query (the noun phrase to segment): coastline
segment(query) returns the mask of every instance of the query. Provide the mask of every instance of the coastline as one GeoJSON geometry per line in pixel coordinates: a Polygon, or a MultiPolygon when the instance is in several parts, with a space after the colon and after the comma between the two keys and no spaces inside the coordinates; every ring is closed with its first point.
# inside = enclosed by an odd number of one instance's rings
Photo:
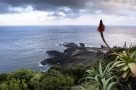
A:
{"type": "MultiPolygon", "coordinates": [[[[48,57],[48,55],[44,53],[49,50],[54,50],[63,51],[65,48],[62,46],[58,46],[61,42],[63,45],[63,42],[74,42],[77,44],[81,42],[84,42],[86,45],[86,47],[90,46],[91,47],[100,47],[100,45],[104,43],[101,42],[101,38],[99,36],[98,32],[96,32],[96,29],[90,26],[88,27],[77,26],[69,27],[65,27],[61,26],[57,27],[51,26],[53,27],[36,27],[38,28],[32,27],[2,27],[1,29],[2,33],[0,35],[1,37],[0,42],[1,40],[0,47],[1,45],[0,52],[1,57],[0,70],[2,72],[11,72],[21,68],[28,68],[39,71],[42,68],[38,66],[39,62],[43,60],[48,57]]],[[[136,41],[135,34],[136,36],[135,29],[130,27],[128,28],[120,27],[113,28],[115,27],[106,27],[107,31],[105,33],[107,41],[110,45],[111,46],[118,46],[122,47],[126,40],[126,42],[128,46],[132,43],[134,46],[136,41]],[[119,40],[118,41],[118,42],[115,41],[119,40]]]]}
{"type": "Polygon", "coordinates": [[[70,43],[66,43],[62,44],[66,49],[62,52],[61,52],[54,50],[46,51],[46,52],[49,56],[49,58],[47,58],[39,63],[44,66],[45,65],[58,65],[66,67],[72,67],[76,65],[80,65],[81,64],[85,66],[90,66],[103,58],[104,58],[104,56],[108,51],[108,49],[104,46],[102,44],[100,48],[96,47],[86,47],[84,43],[78,43],[80,44],[79,46],[76,44],[72,42],[70,43]]]}

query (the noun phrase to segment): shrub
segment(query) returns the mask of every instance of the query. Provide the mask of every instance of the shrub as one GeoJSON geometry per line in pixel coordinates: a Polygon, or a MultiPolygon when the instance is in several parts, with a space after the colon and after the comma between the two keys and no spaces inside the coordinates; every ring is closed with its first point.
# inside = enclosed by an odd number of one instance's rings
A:
{"type": "MultiPolygon", "coordinates": [[[[21,85],[22,87],[24,82],[26,84],[28,88],[26,89],[30,90],[36,88],[38,88],[39,83],[38,85],[39,81],[39,80],[41,77],[40,78],[41,74],[40,73],[32,71],[32,70],[25,69],[22,69],[18,70],[15,72],[10,73],[7,78],[7,81],[17,80],[20,88],[21,88],[21,85]]],[[[23,90],[25,89],[20,89],[23,90]]]]}
{"type": "Polygon", "coordinates": [[[7,74],[0,74],[1,77],[0,78],[1,81],[0,86],[0,90],[54,90],[58,89],[69,88],[75,84],[75,77],[79,75],[80,76],[79,74],[84,75],[81,73],[80,72],[85,69],[80,69],[83,67],[74,68],[68,69],[67,67],[67,69],[63,67],[55,66],[53,67],[52,68],[47,71],[49,72],[42,73],[31,71],[33,70],[24,69],[16,70],[18,71],[7,74]],[[70,70],[72,70],[72,73],[70,73],[70,70]]]}
{"type": "Polygon", "coordinates": [[[7,80],[7,78],[8,74],[3,73],[1,74],[0,75],[0,83],[1,83],[7,80]]]}
{"type": "MultiPolygon", "coordinates": [[[[62,74],[64,75],[68,75],[74,78],[74,82],[76,85],[80,83],[77,82],[82,78],[84,77],[84,74],[86,70],[85,66],[81,65],[76,65],[78,66],[71,67],[67,67],[55,66],[51,67],[48,71],[49,74],[51,70],[51,73],[53,69],[54,70],[58,71],[62,74]]],[[[56,71],[56,73],[57,73],[57,72],[56,71]]],[[[59,73],[58,72],[58,74],[59,74],[59,73]]]]}
{"type": "Polygon", "coordinates": [[[66,68],[63,73],[69,75],[73,77],[76,85],[80,83],[77,82],[82,78],[83,78],[86,70],[85,66],[79,65],[71,68],[66,68]]]}
{"type": "Polygon", "coordinates": [[[41,82],[41,86],[43,90],[54,90],[66,87],[69,87],[74,85],[74,81],[73,77],[66,75],[61,74],[59,71],[51,70],[53,71],[51,71],[47,74],[45,74],[42,78],[43,80],[41,82]]]}
{"type": "Polygon", "coordinates": [[[28,90],[27,85],[25,82],[25,80],[20,80],[12,79],[7,81],[6,81],[0,84],[0,90],[28,90]]]}
{"type": "Polygon", "coordinates": [[[23,69],[19,69],[21,70],[17,70],[17,71],[10,74],[9,75],[7,79],[9,80],[13,78],[16,79],[22,80],[22,79],[26,80],[27,83],[33,76],[34,78],[35,72],[31,71],[33,70],[23,69]]]}
{"type": "Polygon", "coordinates": [[[36,75],[35,73],[35,76],[31,78],[28,84],[29,84],[29,88],[35,90],[41,90],[41,85],[40,85],[42,74],[41,73],[37,73],[36,75]]]}

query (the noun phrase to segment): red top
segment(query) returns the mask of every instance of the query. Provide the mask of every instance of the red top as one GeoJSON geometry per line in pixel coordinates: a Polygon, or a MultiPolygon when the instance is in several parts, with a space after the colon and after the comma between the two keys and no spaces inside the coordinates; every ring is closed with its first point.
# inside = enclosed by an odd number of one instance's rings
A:
{"type": "Polygon", "coordinates": [[[100,33],[104,32],[105,28],[105,27],[102,20],[101,19],[98,27],[99,28],[97,28],[100,33]]]}

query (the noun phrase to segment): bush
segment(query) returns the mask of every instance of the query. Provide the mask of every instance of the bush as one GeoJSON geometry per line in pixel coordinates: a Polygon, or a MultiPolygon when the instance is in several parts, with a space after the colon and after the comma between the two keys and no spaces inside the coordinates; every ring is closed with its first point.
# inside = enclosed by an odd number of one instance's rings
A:
{"type": "Polygon", "coordinates": [[[48,71],[48,72],[43,73],[35,72],[31,70],[23,69],[18,70],[15,72],[14,72],[7,74],[0,74],[1,78],[0,76],[0,90],[54,90],[66,87],[70,87],[69,88],[74,85],[74,80],[73,76],[68,75],[70,74],[66,74],[64,73],[65,69],[62,69],[64,68],[58,66],[57,69],[55,66],[53,67],[49,70],[48,71]]]}
{"type": "MultiPolygon", "coordinates": [[[[74,67],[69,67],[71,68],[67,67],[55,66],[51,67],[48,71],[49,74],[50,72],[50,71],[54,70],[58,71],[62,74],[64,75],[68,75],[74,78],[74,81],[75,85],[79,84],[78,81],[85,76],[84,75],[84,74],[86,70],[85,66],[81,65],[78,65],[74,67]]],[[[56,71],[56,73],[57,73],[57,72],[56,71]]]]}
{"type": "Polygon", "coordinates": [[[62,76],[64,75],[60,76],[56,76],[58,77],[52,76],[47,76],[49,75],[45,76],[43,80],[41,82],[41,86],[43,90],[55,90],[67,87],[73,86],[74,84],[74,79],[70,76],[62,76]]]}
{"type": "Polygon", "coordinates": [[[2,73],[1,75],[0,73],[0,83],[1,83],[7,80],[7,78],[8,74],[6,74],[2,73]]]}
{"type": "Polygon", "coordinates": [[[27,85],[25,82],[25,80],[21,80],[11,79],[13,80],[6,81],[0,84],[0,90],[28,90],[27,85]]]}
{"type": "Polygon", "coordinates": [[[79,84],[78,82],[82,77],[83,79],[86,69],[84,66],[80,65],[79,65],[71,68],[66,68],[63,73],[68,75],[73,76],[74,80],[76,85],[79,84]]]}
{"type": "Polygon", "coordinates": [[[17,71],[10,74],[9,74],[7,79],[10,80],[14,78],[14,79],[25,80],[26,82],[30,82],[28,81],[33,77],[35,76],[33,75],[37,74],[31,70],[25,69],[19,69],[21,70],[17,70],[17,71]]]}

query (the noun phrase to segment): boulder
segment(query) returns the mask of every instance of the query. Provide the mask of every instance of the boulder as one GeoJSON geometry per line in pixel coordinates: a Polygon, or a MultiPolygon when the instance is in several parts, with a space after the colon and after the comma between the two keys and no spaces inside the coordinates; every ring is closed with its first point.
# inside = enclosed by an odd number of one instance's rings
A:
{"type": "Polygon", "coordinates": [[[85,48],[85,44],[83,43],[79,43],[81,48],[85,48]]]}

